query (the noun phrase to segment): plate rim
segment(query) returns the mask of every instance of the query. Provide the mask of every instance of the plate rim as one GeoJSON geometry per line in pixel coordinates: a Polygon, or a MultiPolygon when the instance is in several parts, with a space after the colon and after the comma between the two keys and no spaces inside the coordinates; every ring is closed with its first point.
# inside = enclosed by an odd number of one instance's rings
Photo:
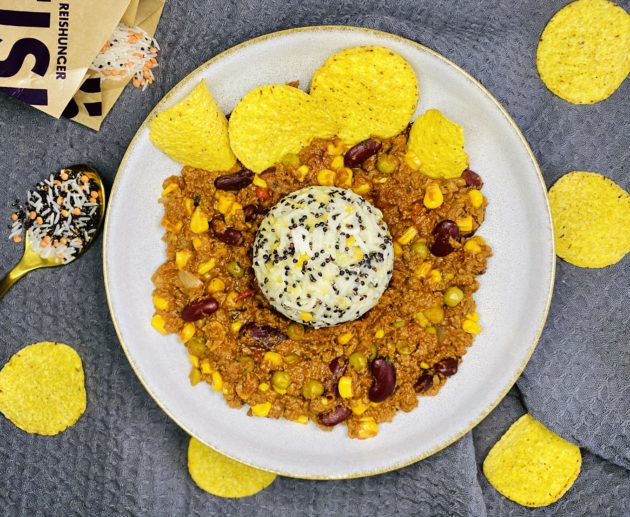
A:
{"type": "Polygon", "coordinates": [[[246,40],[218,53],[195,68],[178,81],[156,104],[147,115],[129,142],[117,168],[109,194],[110,205],[119,187],[119,174],[140,134],[159,109],[195,75],[216,61],[232,53],[257,43],[294,33],[314,31],[338,31],[363,32],[391,39],[414,46],[421,51],[426,52],[455,69],[481,90],[495,105],[517,134],[534,167],[543,192],[551,236],[551,257],[549,282],[543,316],[534,338],[523,361],[506,387],[494,401],[472,421],[466,429],[430,450],[401,463],[378,470],[344,475],[321,476],[297,475],[276,469],[265,469],[229,455],[208,444],[179,421],[161,402],[146,384],[133,359],[124,340],[114,313],[109,288],[109,279],[107,267],[107,248],[110,218],[108,205],[103,230],[103,246],[102,255],[103,277],[108,309],[119,343],[135,375],[145,390],[157,405],[179,428],[217,452],[239,462],[258,469],[268,471],[284,477],[313,480],[335,480],[364,478],[398,470],[416,463],[441,451],[456,442],[473,429],[493,411],[511,390],[529,362],[539,342],[548,317],[554,289],[557,263],[556,257],[554,233],[548,197],[548,190],[538,162],[526,138],[508,111],[482,83],[461,67],[440,53],[422,44],[403,36],[372,28],[344,25],[313,25],[286,29],[268,33],[246,40]]]}

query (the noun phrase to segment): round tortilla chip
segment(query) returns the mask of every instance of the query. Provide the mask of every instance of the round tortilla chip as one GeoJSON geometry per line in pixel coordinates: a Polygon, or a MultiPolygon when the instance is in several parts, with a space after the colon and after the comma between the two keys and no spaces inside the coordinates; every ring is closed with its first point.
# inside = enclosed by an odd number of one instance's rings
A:
{"type": "Polygon", "coordinates": [[[26,432],[44,435],[56,435],[72,425],[81,417],[86,407],[86,395],[84,383],[84,373],[80,356],[66,344],[51,342],[41,342],[27,346],[12,356],[8,363],[0,370],[0,411],[15,425],[26,432]]]}
{"type": "Polygon", "coordinates": [[[339,121],[341,126],[338,136],[348,145],[353,145],[372,136],[385,138],[392,137],[404,130],[411,120],[417,105],[419,93],[417,78],[410,64],[399,55],[389,49],[377,46],[363,46],[346,49],[331,56],[314,74],[310,90],[312,96],[322,101],[339,121]]]}
{"type": "Polygon", "coordinates": [[[575,171],[563,176],[553,185],[548,194],[554,229],[556,252],[562,259],[576,266],[590,268],[606,267],[619,261],[630,251],[630,195],[610,179],[598,173],[575,171]]]}
{"type": "Polygon", "coordinates": [[[259,86],[246,94],[235,107],[230,117],[229,126],[229,133],[232,149],[243,165],[255,172],[260,172],[280,161],[285,156],[290,153],[297,154],[315,138],[332,138],[337,132],[338,126],[334,119],[320,102],[298,88],[282,84],[259,86]]]}
{"type": "Polygon", "coordinates": [[[432,178],[452,178],[459,177],[468,166],[468,157],[464,149],[464,135],[463,128],[445,117],[439,110],[430,109],[416,119],[410,131],[408,142],[408,150],[414,152],[422,162],[418,171],[432,178]]]}
{"type": "Polygon", "coordinates": [[[542,33],[537,51],[537,65],[540,76],[547,88],[566,101],[577,104],[591,104],[606,99],[620,86],[630,71],[630,16],[623,8],[605,0],[577,0],[558,11],[549,22],[542,33]]]}
{"type": "Polygon", "coordinates": [[[261,491],[271,484],[277,476],[275,474],[254,468],[231,459],[211,449],[193,437],[191,437],[188,450],[188,467],[191,477],[201,489],[215,496],[230,498],[237,498],[251,496],[261,491]]]}
{"type": "Polygon", "coordinates": [[[579,475],[581,464],[581,453],[579,447],[565,440],[549,430],[529,414],[525,414],[513,424],[489,452],[483,464],[483,473],[495,489],[504,496],[513,501],[524,506],[535,507],[546,506],[558,500],[567,492],[579,475]]]}
{"type": "Polygon", "coordinates": [[[228,125],[226,117],[217,104],[203,79],[193,90],[190,94],[176,104],[156,115],[149,124],[149,135],[153,144],[173,159],[181,164],[212,171],[223,171],[231,169],[236,164],[236,159],[230,147],[228,132],[228,125]]]}

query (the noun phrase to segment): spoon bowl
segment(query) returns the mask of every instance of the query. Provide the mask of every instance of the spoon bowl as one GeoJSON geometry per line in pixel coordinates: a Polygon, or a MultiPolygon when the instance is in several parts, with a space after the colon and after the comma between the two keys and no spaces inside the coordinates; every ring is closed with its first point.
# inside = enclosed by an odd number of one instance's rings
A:
{"type": "Polygon", "coordinates": [[[79,174],[85,175],[97,185],[99,193],[99,205],[96,228],[86,243],[75,255],[65,262],[55,256],[44,258],[40,254],[33,250],[32,241],[29,232],[25,230],[24,241],[24,251],[21,259],[10,272],[7,273],[0,281],[0,299],[2,299],[12,286],[20,279],[28,273],[36,269],[62,266],[70,263],[77,259],[87,251],[97,237],[105,215],[105,188],[101,178],[97,171],[89,165],[83,164],[68,166],[64,169],[73,171],[79,174]]]}

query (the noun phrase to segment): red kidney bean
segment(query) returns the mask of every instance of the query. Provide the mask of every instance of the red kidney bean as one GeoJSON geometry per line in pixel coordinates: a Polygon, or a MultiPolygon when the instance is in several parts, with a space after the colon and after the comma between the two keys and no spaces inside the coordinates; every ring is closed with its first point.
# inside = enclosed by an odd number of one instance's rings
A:
{"type": "Polygon", "coordinates": [[[461,177],[465,179],[467,187],[473,187],[478,189],[483,186],[483,181],[481,177],[475,172],[467,168],[463,173],[461,177]]]}
{"type": "Polygon", "coordinates": [[[352,415],[352,411],[348,408],[340,404],[336,409],[319,415],[318,419],[320,424],[326,426],[332,427],[348,419],[352,415]]]}
{"type": "Polygon", "coordinates": [[[329,368],[332,373],[332,375],[329,386],[329,391],[337,393],[337,387],[339,379],[345,374],[347,368],[347,364],[343,358],[338,357],[329,362],[329,368]]]}
{"type": "Polygon", "coordinates": [[[235,173],[217,177],[214,182],[215,188],[226,191],[238,191],[248,186],[252,183],[254,175],[253,172],[247,169],[244,169],[235,173]]]}
{"type": "Polygon", "coordinates": [[[383,357],[377,357],[372,363],[371,370],[373,381],[368,393],[370,401],[377,402],[381,402],[388,398],[394,391],[396,384],[396,370],[394,366],[390,361],[383,357]]]}
{"type": "Polygon", "coordinates": [[[433,375],[426,373],[422,373],[414,385],[414,390],[418,393],[422,393],[428,391],[433,385],[433,375]]]}
{"type": "Polygon", "coordinates": [[[263,215],[267,213],[269,209],[259,204],[249,204],[251,205],[246,205],[243,209],[245,217],[245,222],[250,222],[254,220],[258,215],[263,215]]]}
{"type": "Polygon", "coordinates": [[[431,253],[436,256],[441,257],[448,255],[454,250],[451,240],[452,239],[458,242],[460,241],[461,237],[459,229],[456,223],[450,220],[444,220],[437,224],[434,228],[432,233],[433,237],[433,241],[430,247],[431,253]]]}
{"type": "Polygon", "coordinates": [[[241,336],[246,336],[252,339],[257,344],[270,349],[274,347],[286,339],[287,339],[287,335],[272,326],[266,325],[258,325],[252,322],[244,324],[241,328],[239,332],[241,336]]]}
{"type": "Polygon", "coordinates": [[[219,307],[219,303],[215,298],[210,297],[192,302],[185,306],[182,312],[181,316],[184,321],[189,322],[198,320],[215,312],[219,307]]]}
{"type": "Polygon", "coordinates": [[[244,238],[242,232],[234,228],[226,226],[222,216],[215,216],[210,223],[213,235],[219,240],[229,245],[236,246],[243,244],[244,238]]]}
{"type": "Polygon", "coordinates": [[[380,149],[382,145],[379,141],[372,139],[367,139],[357,144],[348,150],[344,158],[344,162],[345,166],[350,168],[357,167],[370,157],[377,153],[380,149]]]}
{"type": "Polygon", "coordinates": [[[443,359],[434,365],[434,368],[436,372],[447,377],[454,375],[458,369],[458,362],[457,358],[450,357],[443,359]]]}
{"type": "Polygon", "coordinates": [[[244,241],[244,237],[241,231],[230,227],[229,227],[221,234],[216,235],[217,238],[223,242],[230,245],[237,246],[241,245],[244,241]]]}

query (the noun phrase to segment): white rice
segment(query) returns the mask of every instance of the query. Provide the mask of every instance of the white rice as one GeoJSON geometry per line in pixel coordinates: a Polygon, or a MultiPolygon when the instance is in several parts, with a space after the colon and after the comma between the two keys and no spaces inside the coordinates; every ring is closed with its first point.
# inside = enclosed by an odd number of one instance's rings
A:
{"type": "Polygon", "coordinates": [[[331,187],[308,187],[288,195],[273,207],[261,223],[255,239],[253,251],[253,266],[259,286],[273,307],[290,319],[317,328],[331,326],[356,319],[375,306],[390,282],[394,258],[392,240],[381,212],[361,197],[348,190],[331,187]]]}

